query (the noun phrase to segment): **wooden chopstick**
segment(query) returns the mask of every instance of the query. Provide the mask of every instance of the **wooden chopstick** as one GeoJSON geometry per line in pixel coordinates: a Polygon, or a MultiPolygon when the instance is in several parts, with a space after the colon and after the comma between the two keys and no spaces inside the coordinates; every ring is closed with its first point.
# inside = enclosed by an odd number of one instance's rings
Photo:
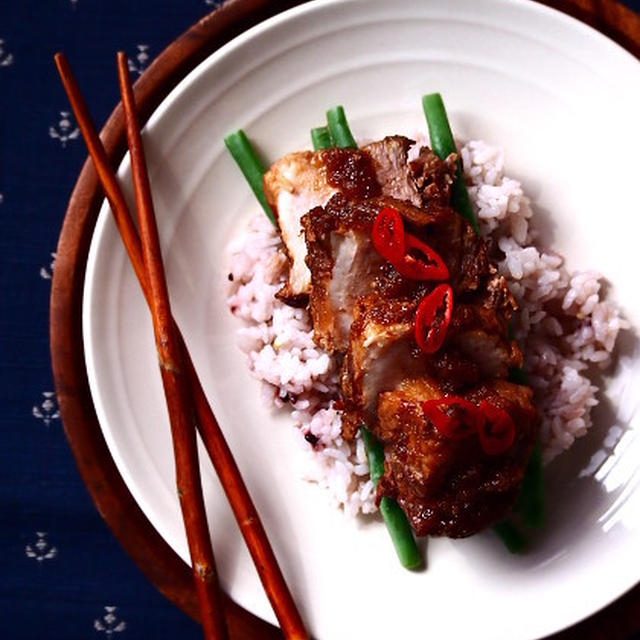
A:
{"type": "MultiPolygon", "coordinates": [[[[172,320],[175,336],[179,343],[196,409],[198,429],[216,471],[253,560],[266,593],[273,608],[285,637],[292,640],[308,640],[308,635],[294,601],[285,581],[254,505],[229,447],[210,407],[177,324],[172,320]]],[[[58,52],[55,57],[56,64],[75,116],[86,143],[124,244],[146,300],[150,305],[150,297],[139,239],[126,202],[77,84],[64,55],[58,52]]]]}
{"type": "Polygon", "coordinates": [[[188,542],[195,585],[200,605],[201,621],[206,640],[227,640],[228,636],[202,490],[198,459],[194,404],[185,380],[183,358],[174,334],[169,296],[164,271],[149,181],[126,56],[120,51],[117,56],[118,72],[132,171],[142,250],[148,285],[156,346],[163,385],[170,421],[174,452],[177,490],[188,542]]]}

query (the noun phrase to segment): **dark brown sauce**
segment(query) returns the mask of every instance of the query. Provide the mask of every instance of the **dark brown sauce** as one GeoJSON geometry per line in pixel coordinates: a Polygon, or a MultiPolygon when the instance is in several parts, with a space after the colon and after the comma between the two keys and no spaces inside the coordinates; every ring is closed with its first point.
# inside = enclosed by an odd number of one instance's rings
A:
{"type": "Polygon", "coordinates": [[[322,152],[322,159],[327,171],[327,182],[332,186],[340,190],[347,199],[362,199],[374,197],[381,193],[381,188],[377,181],[375,169],[371,158],[368,153],[360,150],[337,148],[330,148],[322,152]]]}

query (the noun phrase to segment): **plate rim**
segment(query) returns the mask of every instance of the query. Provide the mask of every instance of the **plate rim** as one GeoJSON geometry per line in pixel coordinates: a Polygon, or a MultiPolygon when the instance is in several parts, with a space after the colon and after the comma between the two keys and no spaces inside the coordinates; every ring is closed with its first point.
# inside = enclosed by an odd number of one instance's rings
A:
{"type": "MultiPolygon", "coordinates": [[[[69,201],[58,245],[57,262],[52,284],[50,315],[50,336],[52,365],[63,425],[81,475],[99,511],[122,546],[157,588],[192,617],[197,618],[197,603],[188,567],[164,541],[141,511],[119,474],[108,450],[98,422],[88,384],[81,326],[85,268],[90,244],[103,197],[90,160],[86,160],[69,201]]],[[[136,98],[141,111],[141,118],[144,123],[172,90],[201,62],[221,46],[250,27],[289,8],[302,4],[299,0],[271,3],[266,0],[228,0],[224,4],[200,20],[166,48],[136,83],[136,98]]],[[[280,637],[275,628],[228,600],[225,606],[233,637],[280,637]],[[244,629],[236,636],[233,630],[237,623],[244,629]]],[[[124,155],[124,126],[119,104],[111,114],[100,134],[112,161],[118,163],[124,155]]],[[[566,18],[565,5],[574,3],[548,1],[540,3],[561,11],[566,18]]],[[[613,39],[632,55],[640,50],[640,42],[634,41],[634,50],[630,50],[625,40],[613,39]]],[[[640,602],[640,586],[631,591],[636,593],[635,603],[640,602]]],[[[602,609],[585,620],[580,625],[602,614],[602,609]]]]}

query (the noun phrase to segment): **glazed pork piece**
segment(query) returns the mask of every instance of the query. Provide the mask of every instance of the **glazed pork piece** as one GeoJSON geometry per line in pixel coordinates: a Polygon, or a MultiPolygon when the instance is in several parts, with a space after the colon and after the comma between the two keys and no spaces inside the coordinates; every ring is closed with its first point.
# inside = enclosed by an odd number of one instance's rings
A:
{"type": "Polygon", "coordinates": [[[490,257],[490,248],[448,204],[455,165],[455,156],[442,160],[423,147],[411,162],[407,160],[412,141],[397,135],[357,149],[336,149],[290,154],[274,165],[265,177],[265,193],[277,217],[290,265],[289,277],[279,296],[294,306],[309,303],[316,343],[341,361],[340,379],[343,438],[353,441],[360,426],[365,425],[381,440],[385,449],[385,473],[377,487],[377,496],[394,497],[405,511],[417,533],[461,537],[475,533],[506,514],[515,501],[538,430],[529,387],[508,383],[509,370],[522,366],[522,354],[509,335],[509,324],[516,305],[490,257]],[[405,232],[434,250],[447,267],[445,278],[452,291],[453,306],[443,342],[433,354],[421,350],[416,339],[416,311],[421,301],[442,282],[410,278],[402,274],[373,247],[372,232],[377,216],[384,207],[391,207],[401,216],[405,232]],[[441,431],[423,408],[426,401],[454,397],[504,413],[515,425],[515,436],[505,451],[486,453],[475,436],[454,440],[441,431]]]}
{"type": "Polygon", "coordinates": [[[287,282],[277,296],[292,306],[306,306],[311,288],[311,275],[305,261],[307,251],[301,221],[302,216],[315,207],[324,204],[336,193],[341,193],[348,197],[366,197],[376,195],[380,190],[369,155],[359,150],[331,148],[314,152],[307,151],[290,153],[272,165],[263,178],[263,188],[268,203],[274,212],[290,265],[287,282]]]}
{"type": "Polygon", "coordinates": [[[478,405],[483,399],[507,411],[516,425],[515,441],[507,451],[499,455],[488,455],[483,452],[476,435],[457,440],[443,436],[425,416],[421,404],[426,400],[442,397],[446,393],[440,381],[426,377],[404,380],[395,391],[380,393],[376,434],[385,446],[385,473],[379,484],[379,493],[397,499],[418,535],[445,535],[451,537],[465,537],[484,529],[504,515],[516,501],[527,463],[532,451],[536,433],[535,412],[531,403],[531,389],[499,379],[469,388],[464,394],[464,398],[478,405]]]}
{"type": "Polygon", "coordinates": [[[340,193],[333,196],[324,207],[315,207],[301,218],[307,251],[306,262],[310,272],[310,306],[316,342],[329,352],[346,352],[348,345],[349,330],[352,322],[355,303],[359,298],[374,292],[383,297],[418,296],[424,293],[425,287],[418,282],[403,277],[376,252],[371,239],[372,228],[379,211],[385,207],[392,207],[400,212],[408,227],[431,245],[438,248],[450,266],[459,291],[476,290],[480,284],[479,272],[485,270],[488,263],[484,246],[473,236],[464,259],[462,253],[470,229],[451,208],[437,204],[421,208],[388,196],[350,200],[340,193]]]}
{"type": "Polygon", "coordinates": [[[413,319],[417,302],[411,299],[386,299],[374,294],[359,300],[355,310],[355,318],[351,328],[348,348],[341,371],[341,384],[343,395],[343,416],[342,425],[343,435],[348,439],[353,439],[361,423],[371,427],[376,423],[378,398],[381,391],[395,389],[405,377],[424,371],[424,359],[415,345],[413,319]]]}
{"type": "Polygon", "coordinates": [[[408,162],[409,149],[416,143],[403,136],[389,136],[379,141],[376,141],[364,146],[363,150],[371,156],[375,170],[377,180],[381,186],[383,195],[408,202],[418,207],[426,203],[434,203],[447,204],[450,196],[450,189],[455,171],[455,155],[451,155],[443,162],[427,147],[422,147],[414,161],[408,162]]]}
{"type": "Polygon", "coordinates": [[[302,223],[307,249],[306,261],[311,275],[310,307],[314,329],[314,340],[328,352],[347,352],[349,332],[354,315],[354,308],[357,300],[374,292],[380,295],[398,295],[402,292],[406,294],[416,290],[416,284],[391,273],[387,264],[374,248],[371,238],[373,224],[380,209],[386,206],[400,207],[406,210],[413,208],[400,201],[385,196],[359,200],[348,200],[343,194],[335,194],[325,207],[316,207],[302,217],[302,223]]]}
{"type": "Polygon", "coordinates": [[[289,261],[289,272],[287,282],[278,295],[289,304],[305,306],[310,289],[310,273],[305,263],[306,247],[301,230],[300,219],[302,215],[314,207],[325,203],[336,192],[335,188],[327,182],[326,170],[318,155],[308,151],[287,154],[273,165],[266,173],[263,180],[263,187],[266,198],[277,219],[280,233],[289,261]]]}
{"type": "Polygon", "coordinates": [[[331,198],[325,208],[316,207],[302,217],[302,225],[307,248],[306,262],[310,270],[311,284],[310,307],[314,329],[314,338],[318,344],[331,353],[346,350],[356,300],[370,291],[373,282],[383,262],[375,250],[371,240],[371,229],[378,211],[376,207],[351,203],[340,193],[331,198]]]}
{"type": "Polygon", "coordinates": [[[263,187],[266,198],[277,219],[280,232],[290,265],[288,279],[278,297],[292,306],[306,306],[311,289],[311,275],[305,261],[307,251],[301,222],[302,216],[315,207],[325,205],[334,194],[339,193],[350,199],[363,199],[382,194],[420,206],[426,201],[433,203],[448,201],[450,186],[455,169],[454,159],[449,158],[443,163],[430,150],[424,149],[412,164],[407,162],[407,154],[414,142],[402,136],[391,136],[370,144],[359,150],[334,148],[324,150],[289,153],[272,165],[264,176],[263,187]]]}

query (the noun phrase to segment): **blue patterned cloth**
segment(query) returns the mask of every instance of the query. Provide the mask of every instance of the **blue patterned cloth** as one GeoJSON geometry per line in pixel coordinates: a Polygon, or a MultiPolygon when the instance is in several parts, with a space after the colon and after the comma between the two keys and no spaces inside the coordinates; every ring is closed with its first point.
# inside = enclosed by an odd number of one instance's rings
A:
{"type": "MultiPolygon", "coordinates": [[[[80,479],[63,432],[53,387],[48,344],[48,305],[57,238],[70,192],[87,153],[51,59],[58,49],[66,52],[97,123],[103,122],[118,99],[114,51],[122,49],[128,53],[133,74],[138,74],[166,45],[222,0],[0,0],[0,213],[2,224],[0,239],[2,304],[0,314],[0,409],[2,417],[2,445],[0,449],[0,637],[14,640],[37,638],[52,640],[115,638],[123,640],[179,637],[184,640],[201,637],[199,627],[156,591],[119,546],[97,512],[80,479]]],[[[627,2],[639,11],[640,0],[627,2]]]]}
{"type": "Polygon", "coordinates": [[[114,52],[119,49],[127,51],[134,79],[174,38],[213,8],[214,0],[101,0],[0,0],[0,215],[3,223],[0,238],[2,306],[0,324],[0,406],[2,410],[2,446],[0,450],[0,638],[61,640],[112,638],[126,640],[156,638],[201,638],[200,628],[151,586],[116,541],[98,513],[82,483],[63,431],[53,387],[48,341],[48,304],[57,241],[68,198],[87,153],[51,58],[58,49],[66,52],[97,123],[103,122],[119,99],[114,52]]]}

